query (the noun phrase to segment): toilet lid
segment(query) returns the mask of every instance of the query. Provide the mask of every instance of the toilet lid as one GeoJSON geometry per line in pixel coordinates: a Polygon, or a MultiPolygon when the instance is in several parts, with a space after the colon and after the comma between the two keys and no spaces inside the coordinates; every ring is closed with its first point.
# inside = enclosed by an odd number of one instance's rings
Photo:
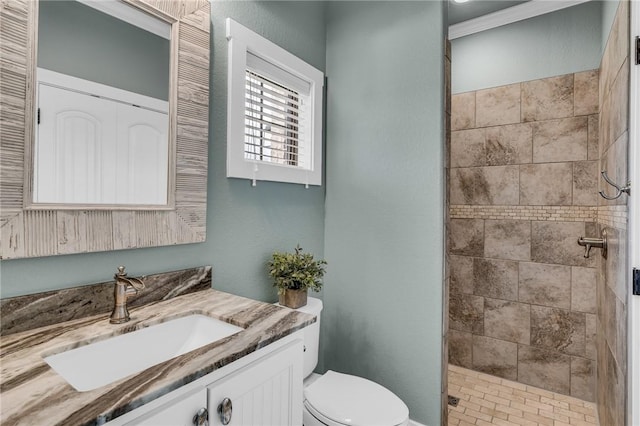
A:
{"type": "Polygon", "coordinates": [[[317,412],[336,423],[344,425],[363,426],[398,426],[407,420],[409,413],[407,406],[393,393],[379,384],[359,377],[338,373],[330,370],[304,390],[304,395],[307,403],[317,412]]]}

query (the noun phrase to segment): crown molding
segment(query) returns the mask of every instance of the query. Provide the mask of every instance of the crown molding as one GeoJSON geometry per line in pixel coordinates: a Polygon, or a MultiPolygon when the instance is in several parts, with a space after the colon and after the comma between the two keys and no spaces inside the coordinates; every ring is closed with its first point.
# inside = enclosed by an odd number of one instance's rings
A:
{"type": "Polygon", "coordinates": [[[449,26],[448,36],[450,40],[462,37],[505,25],[538,16],[584,3],[591,0],[564,0],[560,1],[552,0],[531,0],[525,3],[508,8],[489,14],[462,22],[449,26]]]}

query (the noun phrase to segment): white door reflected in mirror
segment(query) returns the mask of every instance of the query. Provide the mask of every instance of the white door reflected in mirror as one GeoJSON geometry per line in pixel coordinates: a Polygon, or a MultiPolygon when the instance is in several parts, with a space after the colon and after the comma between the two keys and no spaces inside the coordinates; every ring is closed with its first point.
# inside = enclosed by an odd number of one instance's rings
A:
{"type": "Polygon", "coordinates": [[[34,203],[71,204],[146,205],[167,205],[168,184],[168,102],[121,90],[46,70],[38,69],[38,107],[34,161],[34,203]]]}

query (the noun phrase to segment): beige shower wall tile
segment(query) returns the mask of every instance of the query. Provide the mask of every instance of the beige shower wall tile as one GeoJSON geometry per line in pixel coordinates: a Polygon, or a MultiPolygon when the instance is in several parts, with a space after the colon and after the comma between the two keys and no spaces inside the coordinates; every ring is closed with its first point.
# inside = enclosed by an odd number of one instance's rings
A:
{"type": "Polygon", "coordinates": [[[485,336],[517,343],[530,344],[530,305],[522,303],[486,298],[484,301],[484,334],[485,336]]]}
{"type": "Polygon", "coordinates": [[[618,362],[626,372],[627,367],[627,362],[628,332],[627,328],[628,312],[626,303],[616,298],[616,335],[617,333],[616,342],[616,350],[615,355],[618,362]]]}
{"type": "Polygon", "coordinates": [[[522,110],[521,117],[523,122],[547,120],[573,116],[574,107],[573,103],[574,93],[574,78],[573,74],[569,74],[562,76],[554,77],[526,82],[522,83],[522,110]]]}
{"type": "Polygon", "coordinates": [[[612,349],[615,352],[617,341],[617,326],[616,322],[618,316],[616,310],[617,306],[616,301],[616,297],[612,290],[608,287],[605,287],[604,292],[604,323],[602,324],[605,338],[606,338],[608,344],[612,349]]]}
{"type": "Polygon", "coordinates": [[[449,358],[449,363],[466,368],[472,368],[472,334],[467,332],[462,332],[455,330],[449,330],[448,336],[449,346],[448,356],[449,358]]]}
{"type": "Polygon", "coordinates": [[[562,265],[595,267],[596,263],[596,256],[591,256],[587,259],[584,258],[584,248],[577,244],[578,237],[583,236],[595,237],[595,235],[589,234],[585,234],[585,222],[562,222],[540,221],[532,221],[532,260],[539,263],[558,264],[562,265]]]}
{"type": "Polygon", "coordinates": [[[588,117],[576,117],[563,119],[544,121],[533,124],[533,163],[540,163],[570,161],[587,160],[588,132],[588,117]]]}
{"type": "Polygon", "coordinates": [[[605,360],[606,366],[606,370],[604,374],[606,377],[606,391],[608,408],[614,421],[606,424],[616,425],[624,425],[626,402],[627,397],[625,376],[626,374],[618,360],[613,357],[609,351],[609,348],[605,345],[606,356],[605,360]]]}
{"type": "Polygon", "coordinates": [[[449,261],[451,274],[450,283],[450,289],[451,293],[458,293],[469,294],[473,293],[473,283],[474,279],[473,272],[473,258],[467,256],[449,255],[449,261]]]}
{"type": "Polygon", "coordinates": [[[598,166],[598,161],[582,161],[573,163],[573,183],[572,204],[577,205],[596,206],[598,203],[598,179],[599,175],[598,166]]]}
{"type": "Polygon", "coordinates": [[[567,266],[537,263],[521,262],[519,265],[519,275],[518,300],[522,302],[553,307],[569,309],[571,306],[571,267],[567,266]]]}
{"type": "Polygon", "coordinates": [[[595,114],[598,113],[599,105],[599,91],[598,87],[599,81],[599,70],[593,70],[576,73],[574,76],[574,116],[595,114]]]}
{"type": "Polygon", "coordinates": [[[601,71],[601,99],[604,93],[609,91],[618,71],[629,54],[629,1],[622,1],[618,3],[618,7],[607,43],[603,57],[601,71]]]}
{"type": "Polygon", "coordinates": [[[449,229],[449,249],[451,254],[471,256],[483,256],[484,250],[484,220],[480,219],[451,219],[449,229]]]}
{"type": "Polygon", "coordinates": [[[451,169],[451,189],[450,200],[452,204],[500,205],[516,205],[519,203],[518,178],[519,173],[518,166],[498,166],[494,167],[460,168],[451,169]]]}
{"type": "Polygon", "coordinates": [[[445,82],[445,90],[444,109],[446,114],[451,114],[451,62],[449,58],[445,58],[444,62],[445,68],[445,76],[444,74],[445,82]]]}
{"type": "Polygon", "coordinates": [[[531,308],[531,345],[533,346],[550,349],[572,355],[586,356],[586,318],[584,313],[572,312],[568,310],[533,305],[531,308]]]}
{"type": "Polygon", "coordinates": [[[588,401],[595,401],[595,390],[596,368],[595,361],[583,358],[573,357],[571,359],[571,384],[570,395],[577,398],[588,401]]]}
{"type": "Polygon", "coordinates": [[[627,245],[628,231],[615,228],[608,226],[608,257],[604,260],[605,294],[604,322],[608,341],[619,363],[626,365],[626,352],[625,348],[627,340],[626,320],[627,316],[627,307],[622,301],[627,301],[629,289],[628,285],[626,264],[628,257],[627,245]]]}
{"type": "Polygon", "coordinates": [[[628,62],[625,62],[623,67],[619,70],[611,84],[611,91],[605,92],[601,108],[599,128],[600,126],[600,152],[606,151],[610,145],[618,139],[628,128],[628,122],[629,104],[628,100],[629,86],[629,77],[628,62]]]}
{"type": "MultiPolygon", "coordinates": [[[[608,177],[614,182],[621,186],[625,185],[629,178],[627,161],[629,141],[629,133],[625,132],[612,144],[603,152],[600,164],[600,169],[607,172],[608,177]]],[[[598,175],[599,188],[606,194],[611,196],[615,195],[616,190],[598,175]]],[[[606,200],[599,198],[600,205],[627,205],[627,196],[624,195],[615,200],[606,200]]]]}
{"type": "Polygon", "coordinates": [[[557,352],[523,345],[519,345],[518,352],[518,375],[517,379],[519,382],[556,392],[564,394],[570,394],[570,369],[571,357],[557,352]]]}
{"type": "Polygon", "coordinates": [[[470,129],[475,127],[475,112],[476,92],[468,92],[459,94],[452,95],[451,106],[451,113],[452,117],[451,122],[452,130],[470,129]]]}
{"type": "Polygon", "coordinates": [[[599,116],[599,134],[600,154],[614,141],[612,138],[613,131],[612,130],[612,124],[613,98],[610,92],[606,92],[601,103],[601,108],[599,116]]]}
{"type": "Polygon", "coordinates": [[[597,336],[597,319],[595,314],[585,314],[586,321],[585,328],[586,328],[585,345],[586,357],[592,360],[596,360],[597,354],[596,342],[597,336]]]}
{"type": "Polygon", "coordinates": [[[520,205],[571,205],[572,201],[572,188],[573,182],[572,178],[573,168],[571,163],[544,163],[538,164],[524,165],[520,166],[520,205]]]}
{"type": "Polygon", "coordinates": [[[608,48],[610,40],[609,40],[605,49],[603,53],[600,65],[599,88],[599,93],[600,113],[602,112],[605,99],[605,94],[609,91],[610,81],[612,81],[611,74],[612,74],[610,62],[611,60],[611,52],[609,48],[608,48]]]}
{"type": "Polygon", "coordinates": [[[520,83],[477,91],[476,94],[476,127],[484,127],[516,123],[520,123],[520,83]]]}
{"type": "Polygon", "coordinates": [[[449,327],[455,330],[467,332],[471,332],[475,334],[483,334],[483,318],[484,298],[469,294],[455,293],[451,293],[449,301],[449,327]]]}
{"type": "Polygon", "coordinates": [[[465,167],[484,166],[486,162],[485,143],[485,129],[472,129],[468,130],[462,130],[451,132],[451,167],[465,167]]]}
{"type": "Polygon", "coordinates": [[[609,141],[615,141],[624,133],[628,130],[629,124],[628,120],[629,110],[629,69],[628,60],[626,60],[623,65],[613,84],[610,96],[611,101],[609,105],[611,109],[610,114],[611,124],[609,128],[609,141]]]}
{"type": "Polygon", "coordinates": [[[473,266],[474,278],[474,294],[480,296],[498,299],[518,301],[518,262],[514,261],[475,258],[473,266]]]}
{"type": "Polygon", "coordinates": [[[596,268],[575,267],[571,267],[571,310],[595,314],[596,312],[596,268]]]}
{"type": "MultiPolygon", "coordinates": [[[[451,114],[445,113],[444,121],[445,133],[445,163],[444,165],[447,171],[451,168],[451,141],[452,137],[451,126],[451,114]]],[[[448,186],[450,180],[446,179],[447,191],[448,194],[448,186]]],[[[446,201],[448,204],[448,196],[446,201]]]]}
{"type": "Polygon", "coordinates": [[[472,369],[511,380],[516,380],[518,368],[518,345],[514,343],[482,336],[476,336],[472,336],[473,344],[472,369]]]}
{"type": "Polygon", "coordinates": [[[502,165],[532,163],[532,126],[528,123],[519,124],[491,127],[486,129],[486,143],[485,148],[487,165],[502,165]]]}
{"type": "Polygon", "coordinates": [[[599,115],[592,115],[588,117],[588,137],[587,160],[595,160],[599,159],[599,115]]]}
{"type": "Polygon", "coordinates": [[[515,260],[530,260],[531,254],[531,228],[530,221],[506,220],[485,220],[485,256],[491,258],[495,258],[515,260]]]}

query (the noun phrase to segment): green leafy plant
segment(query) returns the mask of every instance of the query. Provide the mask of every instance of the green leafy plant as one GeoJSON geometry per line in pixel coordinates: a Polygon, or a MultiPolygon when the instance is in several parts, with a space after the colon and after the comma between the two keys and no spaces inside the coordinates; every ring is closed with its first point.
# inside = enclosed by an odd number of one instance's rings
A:
{"type": "Polygon", "coordinates": [[[269,274],[274,280],[274,287],[278,287],[278,294],[284,294],[286,289],[298,290],[303,289],[310,289],[316,292],[320,291],[322,284],[321,280],[325,272],[324,266],[328,263],[324,260],[315,261],[312,254],[302,252],[302,249],[298,244],[295,249],[295,253],[287,253],[273,252],[272,259],[268,262],[269,274]]]}

